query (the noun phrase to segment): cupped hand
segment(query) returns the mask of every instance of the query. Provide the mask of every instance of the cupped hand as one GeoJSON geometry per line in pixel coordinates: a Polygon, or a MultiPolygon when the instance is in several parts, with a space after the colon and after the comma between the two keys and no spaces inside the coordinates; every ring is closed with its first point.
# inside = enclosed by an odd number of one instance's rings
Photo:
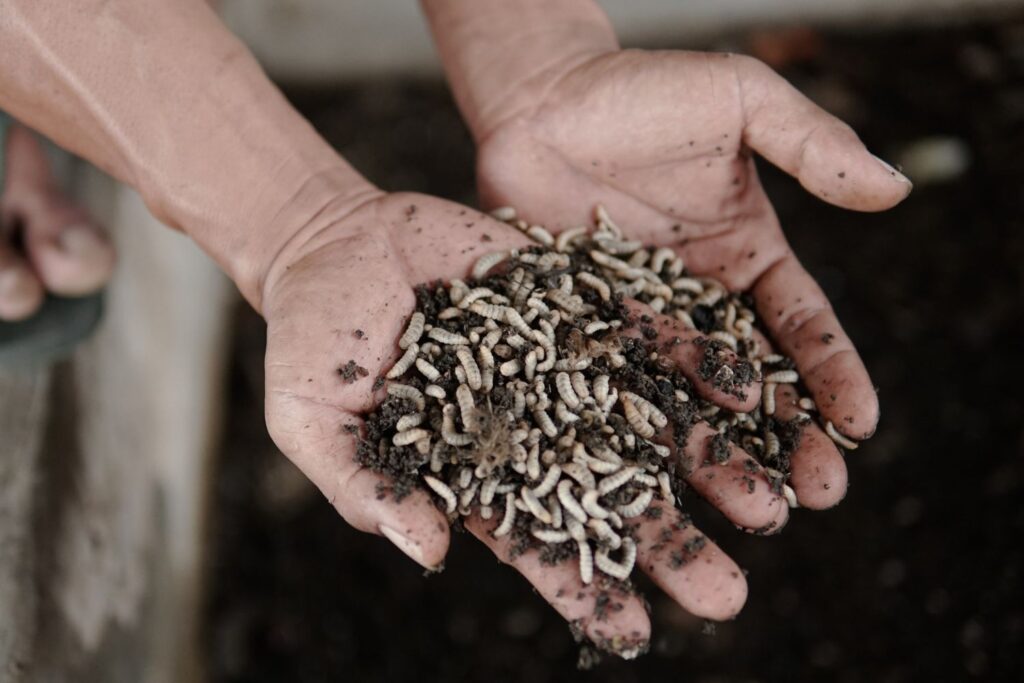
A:
{"type": "MultiPolygon", "coordinates": [[[[383,535],[425,568],[439,567],[446,553],[450,537],[446,519],[422,489],[396,503],[385,476],[360,466],[355,456],[363,416],[382,400],[387,390],[377,381],[401,355],[396,342],[415,306],[414,285],[426,282],[466,277],[476,259],[487,252],[529,244],[517,231],[478,212],[439,199],[413,194],[372,194],[337,221],[288,247],[269,269],[263,289],[262,311],[268,325],[266,365],[266,418],[271,435],[284,453],[313,481],[347,521],[360,530],[383,535]]],[[[675,509],[666,505],[660,517],[644,516],[638,529],[638,566],[683,607],[705,618],[726,619],[737,613],[746,598],[746,583],[738,566],[675,509]]],[[[465,525],[503,560],[519,570],[566,619],[576,621],[588,637],[629,654],[647,640],[650,625],[640,597],[612,590],[612,609],[595,610],[608,586],[582,584],[575,560],[554,567],[542,566],[535,551],[516,556],[510,550],[508,538],[494,539],[488,532],[496,520],[472,519],[465,525]]],[[[736,448],[726,464],[714,464],[705,454],[713,429],[698,424],[683,457],[694,463],[693,484],[734,522],[751,528],[782,525],[789,511],[784,500],[772,492],[765,475],[736,448]],[[732,497],[729,491],[743,487],[743,497],[732,497]]],[[[695,389],[712,400],[734,408],[751,405],[758,399],[756,385],[745,399],[725,394],[699,379],[685,342],[674,357],[684,372],[695,378],[695,389]]],[[[661,326],[662,336],[692,336],[667,318],[661,326]]]]}
{"type": "MultiPolygon", "coordinates": [[[[587,222],[595,204],[602,203],[632,238],[677,250],[693,273],[717,278],[732,290],[750,290],[776,347],[793,358],[823,417],[848,437],[863,438],[873,433],[878,419],[878,401],[866,369],[819,286],[802,267],[785,240],[776,215],[758,180],[752,153],[757,152],[799,180],[805,189],[826,201],[852,210],[885,210],[905,199],[912,187],[906,178],[867,151],[851,128],[815,105],[769,68],[752,58],[722,53],[615,51],[595,55],[565,70],[549,69],[550,81],[532,86],[527,102],[506,101],[479,137],[478,179],[485,206],[514,205],[527,220],[540,221],[555,231],[587,222]]],[[[822,509],[838,503],[846,492],[846,468],[840,453],[817,425],[806,426],[799,451],[793,455],[793,485],[802,506],[822,509]]],[[[781,413],[795,412],[791,395],[780,393],[781,413]]]]}

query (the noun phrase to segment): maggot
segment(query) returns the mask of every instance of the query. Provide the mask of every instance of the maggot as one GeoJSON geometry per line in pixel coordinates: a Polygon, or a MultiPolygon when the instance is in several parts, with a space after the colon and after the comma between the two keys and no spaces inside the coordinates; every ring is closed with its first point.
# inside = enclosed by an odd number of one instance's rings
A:
{"type": "Polygon", "coordinates": [[[415,364],[417,369],[428,381],[432,382],[436,381],[440,378],[441,374],[433,364],[423,358],[417,358],[415,364]]]}
{"type": "Polygon", "coordinates": [[[564,542],[571,540],[568,532],[563,530],[543,529],[536,529],[531,532],[533,536],[544,543],[555,544],[564,542]]]}
{"type": "Polygon", "coordinates": [[[537,497],[533,494],[532,490],[525,486],[520,489],[520,498],[532,515],[544,524],[549,524],[552,522],[550,513],[540,502],[537,497]]]}
{"type": "Polygon", "coordinates": [[[632,480],[639,470],[639,468],[632,466],[624,467],[620,470],[603,478],[598,485],[598,491],[601,496],[608,494],[632,480]]]}
{"type": "Polygon", "coordinates": [[[594,565],[593,554],[589,544],[585,539],[577,539],[581,583],[588,585],[593,581],[593,569],[594,565]]]}
{"type": "Polygon", "coordinates": [[[429,475],[423,475],[424,482],[439,496],[446,502],[446,514],[452,514],[457,509],[457,499],[455,493],[445,484],[441,480],[429,475]]]}
{"type": "MultiPolygon", "coordinates": [[[[493,538],[499,538],[504,536],[511,532],[515,521],[516,512],[516,508],[515,504],[516,498],[513,493],[505,493],[505,511],[503,519],[499,525],[492,533],[493,538]]],[[[452,498],[454,503],[454,494],[452,498]]]]}
{"type": "Polygon", "coordinates": [[[626,519],[638,516],[644,512],[649,506],[653,499],[654,492],[649,488],[642,490],[630,503],[622,505],[616,507],[616,512],[626,519]]]}
{"type": "Polygon", "coordinates": [[[421,428],[415,428],[405,431],[400,431],[393,436],[392,443],[396,446],[406,446],[422,439],[430,437],[430,432],[421,428]]]}
{"type": "Polygon", "coordinates": [[[567,407],[573,410],[579,409],[581,401],[573,386],[572,379],[568,373],[564,372],[558,372],[555,378],[556,389],[567,407]]]}
{"type": "Polygon", "coordinates": [[[762,389],[762,408],[763,412],[766,416],[770,416],[774,415],[776,409],[775,392],[776,394],[777,385],[772,382],[765,382],[762,389]]]}
{"type": "Polygon", "coordinates": [[[422,393],[416,388],[412,386],[404,384],[392,382],[387,385],[387,394],[398,398],[412,401],[417,405],[417,410],[422,411],[425,409],[426,405],[425,399],[422,393]]]}
{"type": "Polygon", "coordinates": [[[587,234],[588,230],[587,226],[578,226],[564,231],[558,234],[555,239],[555,249],[560,252],[565,252],[570,249],[574,240],[587,234]]]}
{"type": "Polygon", "coordinates": [[[764,382],[768,383],[783,384],[791,384],[799,381],[799,374],[794,370],[779,370],[765,375],[764,382]]]}
{"type": "Polygon", "coordinates": [[[456,356],[462,366],[466,375],[466,382],[472,391],[479,391],[481,388],[482,380],[481,373],[472,352],[466,346],[460,346],[455,349],[456,356]]]}
{"type": "Polygon", "coordinates": [[[425,322],[425,318],[423,313],[417,311],[412,314],[405,330],[398,341],[399,348],[404,349],[408,348],[413,343],[418,342],[422,335],[425,322]]]}
{"type": "Polygon", "coordinates": [[[599,491],[595,490],[590,490],[584,492],[580,502],[583,509],[590,518],[603,519],[607,518],[609,511],[604,508],[599,504],[598,499],[600,495],[599,491]]]}
{"type": "Polygon", "coordinates": [[[556,488],[556,495],[564,511],[573,517],[581,523],[585,523],[589,517],[572,494],[572,490],[573,482],[569,479],[562,479],[558,484],[556,488]]]}
{"type": "Polygon", "coordinates": [[[384,376],[388,379],[394,379],[399,377],[405,373],[412,365],[415,361],[420,349],[419,345],[414,342],[407,346],[405,352],[400,358],[384,376]]]}
{"type": "Polygon", "coordinates": [[[462,417],[462,423],[467,432],[474,433],[479,430],[479,425],[476,412],[476,403],[473,399],[473,393],[467,385],[461,383],[455,391],[455,399],[459,405],[459,412],[462,417]]]}
{"type": "Polygon", "coordinates": [[[594,556],[594,563],[597,568],[607,575],[620,580],[624,580],[628,578],[635,564],[637,551],[635,543],[631,538],[625,536],[622,540],[623,558],[618,562],[611,560],[608,548],[599,548],[594,556]]]}
{"type": "Polygon", "coordinates": [[[623,407],[624,414],[631,428],[640,436],[647,439],[654,437],[656,430],[641,414],[633,402],[627,395],[630,392],[622,392],[619,396],[619,400],[623,407]]]}
{"type": "Polygon", "coordinates": [[[446,404],[443,409],[442,414],[442,438],[449,446],[464,446],[472,443],[473,439],[472,434],[458,433],[456,430],[454,416],[457,409],[454,404],[446,404]]]}
{"type": "Polygon", "coordinates": [[[398,420],[395,427],[398,432],[403,432],[418,426],[422,423],[424,417],[424,413],[412,413],[403,416],[398,420]]]}
{"type": "Polygon", "coordinates": [[[477,260],[472,269],[472,278],[480,280],[494,267],[504,261],[509,257],[509,252],[506,250],[488,253],[484,255],[477,260]]]}
{"type": "MultiPolygon", "coordinates": [[[[561,468],[557,463],[550,466],[542,481],[533,489],[533,494],[539,499],[546,496],[555,489],[561,475],[561,468]]],[[[535,444],[534,448],[538,447],[535,444]]]]}
{"type": "Polygon", "coordinates": [[[609,284],[605,281],[590,273],[584,271],[576,274],[576,280],[596,291],[603,301],[610,301],[612,293],[609,284]]]}
{"type": "Polygon", "coordinates": [[[858,443],[840,434],[831,421],[825,421],[825,432],[832,440],[844,448],[850,450],[854,450],[858,447],[858,443]]]}

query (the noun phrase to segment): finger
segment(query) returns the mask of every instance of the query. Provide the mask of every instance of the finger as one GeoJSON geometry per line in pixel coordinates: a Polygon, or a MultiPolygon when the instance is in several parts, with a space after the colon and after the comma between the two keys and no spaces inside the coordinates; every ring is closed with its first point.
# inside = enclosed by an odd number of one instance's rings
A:
{"type": "MultiPolygon", "coordinates": [[[[672,317],[656,313],[647,305],[635,300],[627,300],[626,305],[639,324],[623,331],[625,335],[637,338],[645,338],[645,330],[655,330],[658,353],[671,359],[685,376],[689,379],[700,396],[718,405],[735,411],[746,412],[754,408],[759,400],[761,389],[760,382],[751,380],[747,385],[729,382],[724,384],[720,376],[702,373],[702,363],[707,347],[697,342],[708,340],[704,335],[672,317]]],[[[739,361],[737,354],[726,351],[725,359],[730,368],[736,368],[739,361]]]]}
{"type": "Polygon", "coordinates": [[[692,525],[689,519],[672,506],[660,501],[653,501],[636,529],[638,555],[638,563],[661,589],[688,612],[702,618],[717,620],[729,619],[737,615],[747,598],[747,583],[741,570],[730,557],[692,525]]]}
{"type": "Polygon", "coordinates": [[[778,532],[788,522],[789,506],[782,495],[774,493],[762,466],[738,446],[730,442],[716,442],[717,431],[706,422],[700,421],[693,425],[681,453],[675,443],[674,430],[671,426],[657,435],[655,440],[669,447],[680,474],[695,491],[735,524],[758,533],[768,534],[778,532]],[[728,450],[719,450],[720,444],[728,450]]]}
{"type": "MultiPolygon", "coordinates": [[[[839,503],[846,494],[848,483],[848,475],[845,461],[834,443],[817,424],[807,421],[801,427],[798,446],[789,456],[791,472],[789,483],[793,488],[802,507],[818,510],[829,508],[839,503]]],[[[797,393],[792,385],[778,385],[775,394],[775,418],[786,421],[796,418],[800,411],[797,393]]]]}
{"type": "Polygon", "coordinates": [[[823,200],[842,207],[864,211],[881,211],[895,206],[910,193],[912,186],[909,180],[889,165],[869,152],[850,127],[812,102],[773,70],[755,58],[735,60],[746,121],[744,141],[774,164],[799,179],[803,187],[823,200]]]}
{"type": "Polygon", "coordinates": [[[866,370],[850,339],[844,332],[822,290],[790,253],[767,270],[756,282],[753,290],[759,314],[772,335],[775,343],[783,352],[792,357],[822,416],[833,423],[840,432],[855,439],[865,438],[874,432],[878,419],[878,399],[866,370]]]}
{"type": "Polygon", "coordinates": [[[90,223],[79,223],[49,227],[43,222],[54,217],[42,215],[27,215],[25,221],[26,250],[34,268],[48,291],[64,296],[83,296],[97,291],[102,288],[111,277],[115,261],[114,249],[102,231],[90,223]]]}
{"type": "Polygon", "coordinates": [[[466,527],[491,550],[501,561],[513,567],[529,581],[543,598],[568,621],[578,624],[589,639],[598,644],[612,649],[621,656],[628,659],[645,650],[650,636],[650,621],[640,597],[611,585],[603,586],[601,578],[597,576],[592,584],[586,585],[580,580],[578,559],[574,558],[553,566],[546,566],[539,560],[539,553],[535,548],[519,554],[512,553],[512,541],[508,535],[495,540],[489,532],[498,524],[496,519],[486,521],[474,516],[466,520],[466,527]],[[597,610],[598,598],[610,597],[615,604],[611,609],[597,610]]]}
{"type": "Polygon", "coordinates": [[[24,258],[4,240],[7,238],[0,234],[0,320],[10,322],[26,319],[36,312],[42,304],[45,295],[43,287],[38,278],[24,258]]]}
{"type": "Polygon", "coordinates": [[[347,412],[290,395],[269,393],[267,397],[267,422],[272,437],[278,446],[322,492],[345,520],[357,529],[383,535],[413,560],[428,569],[435,569],[442,563],[449,544],[449,530],[446,519],[423,490],[418,488],[400,497],[391,480],[360,465],[356,459],[357,440],[363,422],[347,412]]]}
{"type": "Polygon", "coordinates": [[[4,201],[4,212],[9,217],[16,217],[21,225],[27,257],[48,291],[65,296],[80,296],[96,292],[110,278],[114,263],[114,250],[102,231],[90,222],[82,209],[72,203],[60,193],[52,176],[45,153],[35,135],[24,127],[18,126],[10,131],[7,147],[4,201]]]}

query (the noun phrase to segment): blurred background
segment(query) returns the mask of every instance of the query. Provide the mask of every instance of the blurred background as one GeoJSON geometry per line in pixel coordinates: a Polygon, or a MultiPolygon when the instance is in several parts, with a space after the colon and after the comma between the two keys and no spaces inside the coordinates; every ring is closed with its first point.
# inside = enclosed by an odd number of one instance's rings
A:
{"type": "MultiPolygon", "coordinates": [[[[900,167],[916,184],[911,198],[890,213],[863,216],[827,206],[763,162],[758,167],[794,249],[828,294],[879,387],[883,418],[877,435],[847,458],[852,486],[845,502],[828,512],[796,512],[782,534],[764,539],[739,533],[695,498],[687,501],[699,524],[749,572],[750,599],[737,620],[710,629],[646,585],[654,625],[651,653],[633,662],[605,661],[589,671],[576,670],[578,650],[563,622],[516,574],[467,537],[455,536],[445,572],[430,578],[383,540],[353,532],[275,448],[263,424],[263,324],[186,241],[164,233],[146,216],[137,198],[82,169],[72,180],[115,231],[125,263],[108,296],[108,316],[97,340],[43,377],[0,383],[40,427],[28,443],[43,481],[74,492],[63,508],[39,493],[34,504],[51,526],[35,523],[36,549],[1,571],[35,572],[43,584],[19,658],[6,661],[0,639],[0,680],[208,681],[665,681],[1024,681],[1024,400],[1019,391],[1024,365],[1024,2],[940,0],[782,0],[604,1],[627,46],[743,51],[767,61],[823,107],[852,124],[871,150],[900,167]],[[105,510],[87,525],[60,521],[75,510],[105,510]],[[131,286],[145,279],[176,287],[174,292],[131,286]],[[85,475],[46,474],[71,467],[85,475]],[[47,676],[16,678],[29,669],[47,676]]],[[[474,204],[472,144],[443,82],[416,3],[361,0],[223,0],[224,13],[300,110],[368,178],[387,190],[415,190],[474,204]]]]}

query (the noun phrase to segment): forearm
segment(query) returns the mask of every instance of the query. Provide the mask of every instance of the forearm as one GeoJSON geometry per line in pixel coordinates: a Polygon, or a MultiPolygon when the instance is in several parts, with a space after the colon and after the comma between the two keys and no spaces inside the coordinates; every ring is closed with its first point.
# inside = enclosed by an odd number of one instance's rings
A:
{"type": "Polygon", "coordinates": [[[614,32],[605,14],[593,0],[421,0],[456,100],[475,138],[480,141],[505,118],[539,100],[547,86],[572,67],[598,54],[619,48],[614,32]]]}
{"type": "Polygon", "coordinates": [[[0,9],[0,43],[3,47],[3,64],[0,70],[0,107],[140,191],[152,211],[164,222],[189,234],[227,271],[248,299],[258,308],[264,271],[289,242],[357,202],[375,189],[346,164],[287,103],[246,49],[224,26],[203,0],[80,0],[70,3],[35,0],[6,0],[0,9]]]}

